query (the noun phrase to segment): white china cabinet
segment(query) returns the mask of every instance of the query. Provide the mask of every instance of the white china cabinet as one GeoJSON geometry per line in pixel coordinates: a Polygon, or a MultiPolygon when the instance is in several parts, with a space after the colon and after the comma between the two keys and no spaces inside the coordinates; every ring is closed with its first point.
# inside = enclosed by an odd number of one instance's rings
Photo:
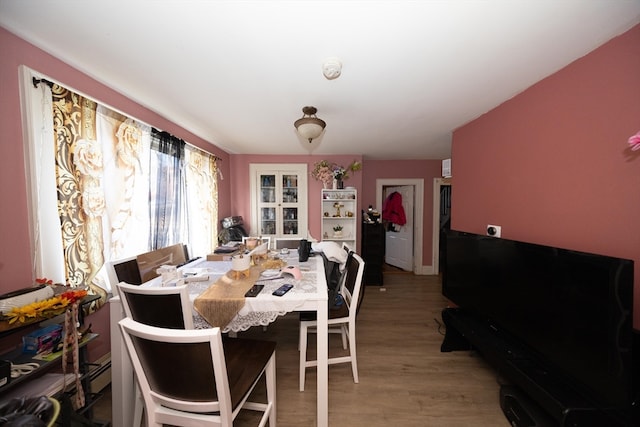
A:
{"type": "Polygon", "coordinates": [[[251,204],[252,217],[250,234],[256,236],[265,236],[293,238],[307,238],[308,227],[307,212],[307,164],[250,164],[251,186],[251,204]]]}

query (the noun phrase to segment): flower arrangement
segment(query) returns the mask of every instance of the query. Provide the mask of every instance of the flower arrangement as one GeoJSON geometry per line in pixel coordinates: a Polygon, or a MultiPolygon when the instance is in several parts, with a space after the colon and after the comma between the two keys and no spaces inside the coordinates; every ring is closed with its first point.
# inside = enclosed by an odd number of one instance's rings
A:
{"type": "Polygon", "coordinates": [[[362,163],[356,160],[352,161],[347,167],[342,166],[335,163],[331,163],[326,160],[322,160],[314,164],[314,168],[311,173],[311,176],[315,179],[322,182],[326,187],[335,179],[339,181],[344,181],[350,177],[350,172],[355,172],[362,169],[362,163]]]}
{"type": "Polygon", "coordinates": [[[335,180],[341,181],[345,180],[348,176],[348,174],[347,169],[341,166],[336,166],[333,170],[333,176],[335,180]]]}
{"type": "Polygon", "coordinates": [[[634,135],[629,138],[628,142],[630,145],[631,150],[636,151],[636,150],[640,150],[640,131],[634,135]]]}
{"type": "Polygon", "coordinates": [[[339,225],[337,225],[333,227],[333,229],[335,232],[339,232],[343,230],[343,226],[339,225]]]}
{"type": "Polygon", "coordinates": [[[311,173],[311,176],[315,179],[322,182],[326,188],[333,180],[332,164],[326,160],[322,160],[314,164],[314,168],[311,173]]]}
{"type": "Polygon", "coordinates": [[[87,290],[70,290],[46,300],[36,302],[20,307],[16,307],[4,315],[8,319],[9,325],[17,322],[24,323],[30,319],[34,319],[40,317],[48,317],[61,314],[67,309],[67,307],[78,301],[87,295],[87,290]]]}

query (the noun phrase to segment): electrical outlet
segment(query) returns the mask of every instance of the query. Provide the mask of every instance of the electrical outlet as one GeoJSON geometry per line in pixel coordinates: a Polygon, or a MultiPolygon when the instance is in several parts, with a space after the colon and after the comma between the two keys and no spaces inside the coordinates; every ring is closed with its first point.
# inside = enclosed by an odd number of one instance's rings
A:
{"type": "Polygon", "coordinates": [[[487,227],[486,231],[488,236],[499,238],[501,237],[501,226],[488,224],[487,227]]]}

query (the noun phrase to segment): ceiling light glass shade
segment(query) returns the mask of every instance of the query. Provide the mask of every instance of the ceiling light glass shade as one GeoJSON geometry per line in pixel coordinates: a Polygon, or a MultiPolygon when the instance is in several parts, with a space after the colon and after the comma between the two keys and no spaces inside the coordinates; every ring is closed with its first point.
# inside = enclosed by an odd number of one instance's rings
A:
{"type": "Polygon", "coordinates": [[[316,117],[317,110],[315,107],[307,106],[302,109],[303,113],[303,117],[295,121],[294,125],[297,131],[300,135],[311,143],[312,140],[320,136],[326,125],[324,121],[316,117]]]}

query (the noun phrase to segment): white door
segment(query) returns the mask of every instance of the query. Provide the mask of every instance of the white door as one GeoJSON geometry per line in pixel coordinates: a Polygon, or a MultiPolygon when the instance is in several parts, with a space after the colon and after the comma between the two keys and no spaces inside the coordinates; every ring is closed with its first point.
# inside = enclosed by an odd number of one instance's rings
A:
{"type": "Polygon", "coordinates": [[[409,271],[413,271],[413,244],[414,222],[414,186],[403,186],[385,187],[384,192],[384,199],[394,192],[398,192],[402,197],[402,204],[406,218],[406,224],[402,226],[394,225],[394,231],[386,231],[385,263],[409,271]]]}

